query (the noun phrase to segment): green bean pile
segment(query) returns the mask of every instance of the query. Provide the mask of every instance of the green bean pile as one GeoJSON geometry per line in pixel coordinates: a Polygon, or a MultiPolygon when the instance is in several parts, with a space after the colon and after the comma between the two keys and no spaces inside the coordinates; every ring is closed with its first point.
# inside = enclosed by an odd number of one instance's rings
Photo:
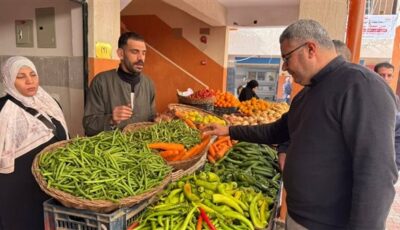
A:
{"type": "Polygon", "coordinates": [[[48,187],[52,187],[79,197],[91,200],[110,200],[115,202],[122,198],[143,193],[158,185],[172,170],[159,155],[151,153],[147,146],[137,142],[130,142],[130,136],[123,134],[119,131],[112,132],[104,132],[92,137],[83,137],[77,138],[63,148],[59,148],[52,152],[40,155],[39,164],[40,171],[47,183],[48,187]]]}
{"type": "Polygon", "coordinates": [[[144,142],[143,144],[158,142],[177,143],[183,144],[186,149],[190,149],[195,145],[201,142],[201,135],[199,130],[190,128],[182,121],[178,119],[179,120],[173,120],[169,122],[161,122],[145,129],[142,129],[136,132],[132,132],[130,135],[130,142],[144,142]]]}

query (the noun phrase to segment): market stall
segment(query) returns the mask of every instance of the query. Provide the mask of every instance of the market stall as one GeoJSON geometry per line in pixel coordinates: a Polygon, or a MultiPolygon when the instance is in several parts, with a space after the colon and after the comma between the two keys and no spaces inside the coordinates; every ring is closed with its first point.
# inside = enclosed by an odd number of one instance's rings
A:
{"type": "MultiPolygon", "coordinates": [[[[43,150],[35,159],[32,170],[42,190],[54,198],[44,204],[46,229],[273,229],[280,193],[280,176],[276,151],[268,146],[236,141],[226,137],[215,137],[203,136],[199,129],[210,123],[225,125],[232,123],[229,116],[246,116],[246,114],[226,115],[220,116],[198,108],[180,104],[170,104],[169,118],[155,123],[140,123],[127,126],[123,132],[119,130],[101,133],[93,137],[79,137],[67,142],[57,143],[43,150]]],[[[237,103],[238,110],[243,109],[237,103]]],[[[221,102],[221,97],[215,101],[221,102]]]]}

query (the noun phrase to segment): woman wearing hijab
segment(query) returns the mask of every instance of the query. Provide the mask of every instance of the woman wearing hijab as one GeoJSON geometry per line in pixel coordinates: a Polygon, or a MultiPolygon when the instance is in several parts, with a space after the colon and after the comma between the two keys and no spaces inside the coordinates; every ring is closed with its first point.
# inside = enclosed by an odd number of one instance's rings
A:
{"type": "Polygon", "coordinates": [[[239,98],[240,101],[244,101],[249,100],[254,97],[258,99],[259,98],[255,92],[255,90],[258,86],[259,85],[257,81],[256,80],[252,80],[247,83],[245,88],[242,89],[240,93],[239,98]]]}
{"type": "Polygon", "coordinates": [[[1,68],[2,72],[3,82],[7,96],[0,98],[0,205],[0,230],[25,229],[44,229],[44,223],[42,203],[48,198],[45,193],[41,191],[31,172],[31,166],[34,158],[43,148],[52,143],[62,140],[68,139],[68,131],[62,110],[55,100],[39,86],[39,77],[33,63],[25,57],[16,56],[8,59],[1,68]]]}

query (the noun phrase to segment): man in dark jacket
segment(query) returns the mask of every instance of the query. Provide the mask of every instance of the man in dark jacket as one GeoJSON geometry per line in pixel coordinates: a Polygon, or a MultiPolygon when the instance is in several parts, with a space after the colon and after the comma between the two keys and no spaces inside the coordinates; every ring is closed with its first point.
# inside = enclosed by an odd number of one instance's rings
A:
{"type": "Polygon", "coordinates": [[[357,230],[384,229],[387,216],[395,194],[394,184],[398,177],[394,157],[394,129],[396,108],[394,94],[385,82],[368,69],[345,61],[342,56],[337,56],[333,43],[327,32],[318,22],[311,20],[299,20],[287,27],[280,36],[281,51],[284,62],[282,68],[291,74],[295,82],[306,87],[293,99],[289,112],[283,115],[281,119],[271,124],[252,126],[235,126],[227,127],[216,125],[210,125],[204,135],[230,135],[232,139],[268,144],[284,142],[290,140],[283,176],[284,184],[287,191],[287,200],[288,212],[287,229],[316,229],[320,230],[347,229],[357,230]]]}

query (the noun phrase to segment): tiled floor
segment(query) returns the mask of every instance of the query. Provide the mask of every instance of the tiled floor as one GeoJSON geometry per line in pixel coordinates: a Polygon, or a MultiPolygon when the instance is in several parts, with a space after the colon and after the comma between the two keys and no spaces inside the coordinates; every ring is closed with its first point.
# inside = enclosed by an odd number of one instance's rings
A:
{"type": "Polygon", "coordinates": [[[400,228],[400,179],[399,179],[396,184],[395,189],[396,187],[396,195],[390,211],[389,216],[386,223],[386,230],[399,230],[400,228]]]}

